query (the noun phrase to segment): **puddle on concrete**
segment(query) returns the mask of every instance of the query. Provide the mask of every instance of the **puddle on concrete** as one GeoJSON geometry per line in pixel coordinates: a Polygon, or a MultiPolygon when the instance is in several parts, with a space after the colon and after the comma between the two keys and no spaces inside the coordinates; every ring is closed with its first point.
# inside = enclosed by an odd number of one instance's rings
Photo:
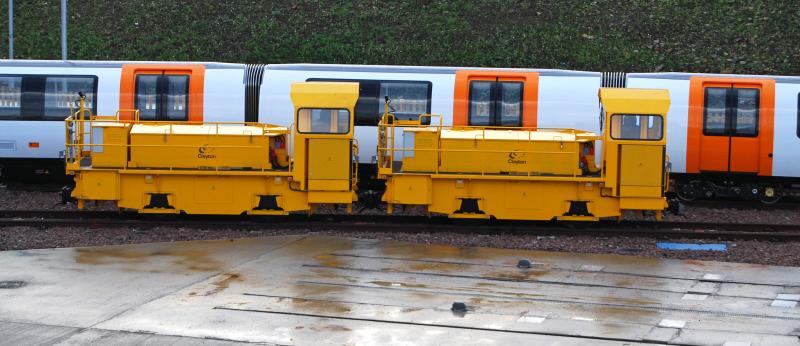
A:
{"type": "Polygon", "coordinates": [[[203,249],[193,249],[185,245],[167,245],[159,244],[159,246],[140,248],[133,248],[117,246],[78,248],[74,249],[75,253],[75,262],[80,264],[99,265],[126,264],[134,264],[145,263],[159,257],[167,257],[171,258],[172,264],[191,271],[218,271],[222,269],[223,263],[210,257],[209,250],[203,249]]]}
{"type": "Polygon", "coordinates": [[[299,310],[310,309],[319,313],[337,313],[341,314],[350,312],[350,307],[343,303],[326,300],[329,299],[335,299],[330,297],[333,295],[347,296],[342,293],[347,291],[348,287],[329,285],[320,285],[298,283],[292,286],[293,296],[298,298],[290,298],[293,305],[299,310]]]}
{"type": "Polygon", "coordinates": [[[427,286],[428,285],[415,283],[400,282],[378,281],[369,281],[369,283],[383,287],[397,287],[420,288],[426,288],[427,286]]]}
{"type": "Polygon", "coordinates": [[[495,259],[499,257],[508,257],[510,256],[501,249],[483,248],[464,248],[445,245],[425,245],[390,242],[382,242],[379,245],[383,253],[390,257],[398,257],[406,259],[495,259]]]}
{"type": "Polygon", "coordinates": [[[242,282],[243,280],[241,274],[237,273],[224,273],[221,277],[211,283],[215,287],[211,290],[207,291],[204,295],[207,296],[216,294],[223,291],[229,287],[231,283],[236,282],[242,282]]]}
{"type": "Polygon", "coordinates": [[[635,297],[631,298],[625,297],[617,297],[608,296],[600,298],[602,303],[612,304],[625,305],[637,307],[655,307],[660,306],[662,302],[652,299],[641,297],[635,297]]]}
{"type": "Polygon", "coordinates": [[[27,285],[27,282],[23,281],[13,280],[15,281],[0,281],[0,289],[17,289],[23,287],[27,285]]]}
{"type": "Polygon", "coordinates": [[[488,278],[492,278],[504,280],[527,281],[532,281],[536,279],[549,273],[549,271],[542,271],[520,270],[512,271],[509,270],[505,271],[496,271],[486,272],[482,273],[482,276],[488,278]]]}
{"type": "Polygon", "coordinates": [[[318,255],[313,258],[319,265],[327,267],[344,268],[349,267],[351,263],[350,258],[341,256],[337,256],[329,254],[321,254],[323,255],[318,255]]]}
{"type": "Polygon", "coordinates": [[[409,271],[434,272],[444,273],[457,272],[461,272],[467,269],[467,265],[461,264],[452,263],[422,262],[409,263],[408,267],[409,271]]]}
{"type": "Polygon", "coordinates": [[[345,314],[350,312],[351,310],[349,306],[343,303],[331,301],[313,299],[295,298],[291,298],[291,302],[297,309],[302,311],[307,309],[312,310],[318,313],[324,313],[345,314]]]}

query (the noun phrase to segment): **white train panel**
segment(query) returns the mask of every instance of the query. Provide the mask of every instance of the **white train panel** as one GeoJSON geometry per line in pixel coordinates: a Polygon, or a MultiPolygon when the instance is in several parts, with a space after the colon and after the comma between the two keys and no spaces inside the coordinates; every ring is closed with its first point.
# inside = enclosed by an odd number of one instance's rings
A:
{"type": "Polygon", "coordinates": [[[798,138],[798,122],[800,119],[800,111],[798,110],[800,93],[800,83],[776,83],[775,108],[775,123],[773,172],[773,176],[794,177],[800,177],[800,138],[798,138]]]}
{"type": "Polygon", "coordinates": [[[244,68],[240,69],[206,69],[204,85],[203,106],[204,121],[217,122],[240,122],[244,121],[245,96],[243,83],[244,73],[244,68]]]}
{"type": "Polygon", "coordinates": [[[689,90],[689,83],[688,79],[667,79],[640,77],[633,77],[629,76],[627,80],[627,87],[635,88],[665,89],[669,90],[671,103],[669,111],[667,115],[667,151],[672,167],[672,172],[679,173],[686,173],[686,151],[688,120],[689,90]]]}
{"type": "MultiPolygon", "coordinates": [[[[59,158],[64,149],[65,133],[63,121],[39,119],[41,120],[0,120],[0,158],[49,159],[59,158]]],[[[0,66],[0,75],[37,75],[60,76],[97,76],[97,89],[96,102],[98,114],[114,114],[119,108],[120,68],[82,68],[30,67],[0,66]]]]}

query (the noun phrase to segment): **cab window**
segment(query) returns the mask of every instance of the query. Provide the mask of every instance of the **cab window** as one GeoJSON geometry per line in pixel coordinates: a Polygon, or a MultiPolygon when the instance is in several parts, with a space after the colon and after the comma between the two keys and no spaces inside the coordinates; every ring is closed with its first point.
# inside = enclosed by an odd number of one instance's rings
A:
{"type": "Polygon", "coordinates": [[[658,115],[619,114],[614,114],[611,118],[611,135],[613,139],[630,140],[661,140],[663,137],[663,118],[658,115]]]}
{"type": "Polygon", "coordinates": [[[350,114],[348,110],[344,109],[329,109],[305,108],[298,111],[297,127],[299,132],[304,133],[335,134],[345,134],[349,132],[350,122],[350,114]]]}

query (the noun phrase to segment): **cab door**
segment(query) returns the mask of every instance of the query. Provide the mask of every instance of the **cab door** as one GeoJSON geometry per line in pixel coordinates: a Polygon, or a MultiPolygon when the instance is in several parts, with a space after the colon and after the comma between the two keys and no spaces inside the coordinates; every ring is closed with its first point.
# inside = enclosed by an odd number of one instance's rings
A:
{"type": "Polygon", "coordinates": [[[774,102],[774,80],[727,79],[701,78],[693,77],[690,86],[689,132],[687,146],[687,173],[711,172],[771,175],[772,160],[774,102]]]}
{"type": "Polygon", "coordinates": [[[453,125],[458,126],[518,127],[535,127],[537,122],[538,72],[480,71],[456,71],[454,96],[453,125]]]}
{"type": "Polygon", "coordinates": [[[139,111],[139,120],[148,121],[182,121],[201,122],[203,118],[203,101],[204,67],[200,65],[130,65],[123,65],[120,89],[120,118],[130,120],[134,119],[134,109],[139,111]]]}

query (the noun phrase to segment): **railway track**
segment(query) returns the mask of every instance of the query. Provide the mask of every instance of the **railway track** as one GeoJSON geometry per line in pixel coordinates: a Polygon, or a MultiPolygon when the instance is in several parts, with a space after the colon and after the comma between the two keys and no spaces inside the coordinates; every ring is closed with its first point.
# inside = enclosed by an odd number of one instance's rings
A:
{"type": "Polygon", "coordinates": [[[174,227],[208,229],[250,229],[255,230],[300,229],[313,231],[364,232],[401,232],[412,233],[445,232],[476,234],[505,234],[509,233],[541,235],[574,235],[652,237],[660,238],[733,239],[751,239],[777,241],[800,241],[800,225],[724,223],[633,221],[603,221],[596,223],[572,223],[454,220],[443,217],[368,215],[342,215],[338,214],[292,215],[280,217],[239,216],[235,217],[171,215],[148,215],[110,211],[46,211],[0,210],[0,227],[30,227],[34,228],[79,227],[90,229],[125,227],[140,229],[157,229],[161,227],[174,227]]]}
{"type": "Polygon", "coordinates": [[[688,208],[696,207],[722,209],[722,208],[744,210],[796,210],[800,211],[800,201],[792,200],[781,201],[774,204],[764,204],[756,200],[736,200],[717,199],[713,200],[705,200],[683,201],[681,202],[688,208]]]}

